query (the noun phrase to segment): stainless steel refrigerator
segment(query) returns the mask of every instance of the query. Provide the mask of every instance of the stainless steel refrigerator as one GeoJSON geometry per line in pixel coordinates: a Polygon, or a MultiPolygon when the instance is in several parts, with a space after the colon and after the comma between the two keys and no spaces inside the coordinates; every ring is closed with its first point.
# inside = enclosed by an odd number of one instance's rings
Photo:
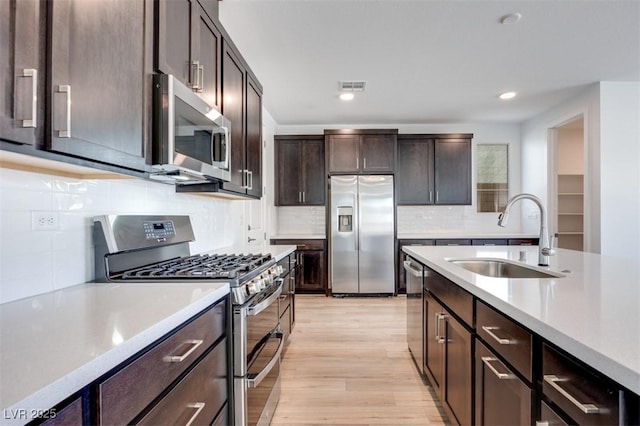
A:
{"type": "Polygon", "coordinates": [[[331,176],[330,182],[331,233],[330,248],[331,288],[333,294],[394,294],[394,210],[393,177],[382,175],[364,175],[362,176],[331,176]]]}

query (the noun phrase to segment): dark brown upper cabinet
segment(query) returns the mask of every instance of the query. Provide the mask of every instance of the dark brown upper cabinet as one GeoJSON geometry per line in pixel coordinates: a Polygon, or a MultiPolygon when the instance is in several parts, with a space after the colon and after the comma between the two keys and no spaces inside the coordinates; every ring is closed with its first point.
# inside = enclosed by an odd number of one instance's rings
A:
{"type": "Polygon", "coordinates": [[[247,73],[246,96],[246,168],[248,172],[248,184],[246,190],[247,195],[258,198],[262,196],[262,114],[262,104],[261,100],[262,96],[262,88],[249,72],[247,73]]]}
{"type": "Polygon", "coordinates": [[[326,198],[325,196],[326,178],[324,163],[324,136],[318,135],[283,135],[275,137],[276,154],[275,159],[275,206],[319,205],[324,206],[326,198]]]}
{"type": "Polygon", "coordinates": [[[384,174],[395,173],[397,129],[374,130],[324,130],[327,144],[327,165],[329,174],[346,174],[350,173],[361,174],[384,174]]]}
{"type": "Polygon", "coordinates": [[[415,135],[398,135],[398,166],[396,174],[396,197],[398,205],[471,205],[471,141],[473,134],[442,134],[438,135],[422,134],[415,135]]]}
{"type": "Polygon", "coordinates": [[[153,44],[153,0],[117,2],[69,0],[47,2],[48,12],[49,67],[48,102],[51,113],[48,128],[50,150],[61,153],[136,170],[145,170],[146,157],[150,144],[150,132],[153,44]]]}
{"type": "Polygon", "coordinates": [[[0,66],[1,71],[0,76],[0,139],[21,144],[35,145],[38,140],[42,140],[44,135],[44,85],[45,81],[44,56],[44,47],[40,35],[44,30],[44,26],[40,25],[42,15],[40,0],[25,0],[15,1],[2,0],[0,4],[0,66]]]}
{"type": "Polygon", "coordinates": [[[222,40],[221,32],[203,6],[211,7],[210,2],[200,2],[194,0],[157,1],[158,24],[156,28],[156,70],[166,74],[172,74],[198,94],[210,105],[220,109],[220,89],[221,79],[220,52],[222,40]]]}

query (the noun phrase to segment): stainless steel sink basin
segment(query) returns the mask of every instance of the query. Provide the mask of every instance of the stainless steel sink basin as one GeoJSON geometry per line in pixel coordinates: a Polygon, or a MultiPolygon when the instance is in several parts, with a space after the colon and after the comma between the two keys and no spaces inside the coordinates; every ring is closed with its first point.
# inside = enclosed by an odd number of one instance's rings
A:
{"type": "Polygon", "coordinates": [[[537,279],[552,278],[558,278],[565,277],[565,275],[545,270],[544,271],[530,266],[503,259],[472,258],[474,259],[449,259],[448,261],[471,272],[489,277],[500,278],[533,278],[537,279]]]}

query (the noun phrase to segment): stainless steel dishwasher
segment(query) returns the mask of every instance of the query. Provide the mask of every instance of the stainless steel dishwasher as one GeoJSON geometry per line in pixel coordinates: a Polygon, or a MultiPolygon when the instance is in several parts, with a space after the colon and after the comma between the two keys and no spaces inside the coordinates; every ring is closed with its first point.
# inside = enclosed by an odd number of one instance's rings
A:
{"type": "Polygon", "coordinates": [[[423,267],[420,263],[408,256],[407,255],[404,262],[406,286],[406,298],[407,302],[406,311],[407,319],[406,323],[407,329],[407,339],[409,350],[420,373],[423,374],[424,356],[423,329],[424,325],[423,308],[423,283],[424,271],[423,267]]]}

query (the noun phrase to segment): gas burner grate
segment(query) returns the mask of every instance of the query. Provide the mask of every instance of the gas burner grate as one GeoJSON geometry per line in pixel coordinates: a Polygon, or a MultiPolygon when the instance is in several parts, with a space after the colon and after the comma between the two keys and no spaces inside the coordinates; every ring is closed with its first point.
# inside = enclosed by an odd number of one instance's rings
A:
{"type": "Polygon", "coordinates": [[[271,255],[254,254],[242,255],[230,255],[224,254],[218,255],[202,254],[168,260],[126,271],[121,274],[121,279],[126,280],[161,279],[200,279],[204,278],[215,279],[231,279],[238,278],[260,267],[271,260],[271,255]]]}

